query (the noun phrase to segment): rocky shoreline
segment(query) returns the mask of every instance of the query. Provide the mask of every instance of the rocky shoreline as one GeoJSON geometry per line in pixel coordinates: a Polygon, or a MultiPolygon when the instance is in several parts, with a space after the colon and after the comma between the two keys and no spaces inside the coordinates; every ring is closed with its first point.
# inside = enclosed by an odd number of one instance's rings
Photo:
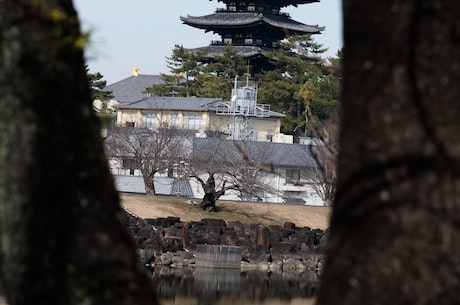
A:
{"type": "Polygon", "coordinates": [[[240,246],[242,255],[241,264],[241,270],[260,270],[273,272],[294,273],[302,273],[308,271],[320,271],[324,261],[324,257],[327,241],[327,231],[305,227],[296,227],[295,223],[287,222],[283,226],[254,224],[246,224],[236,221],[227,222],[221,219],[206,218],[199,221],[184,222],[178,217],[172,217],[149,219],[143,219],[125,210],[125,218],[126,224],[134,239],[142,263],[151,267],[191,268],[195,266],[195,254],[196,246],[200,244],[232,246],[240,246]]]}

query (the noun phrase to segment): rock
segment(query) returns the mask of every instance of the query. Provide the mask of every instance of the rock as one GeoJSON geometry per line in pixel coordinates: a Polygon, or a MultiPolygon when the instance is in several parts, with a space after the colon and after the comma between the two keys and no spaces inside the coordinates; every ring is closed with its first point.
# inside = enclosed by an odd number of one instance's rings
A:
{"type": "Polygon", "coordinates": [[[178,217],[172,217],[170,216],[166,218],[146,219],[145,220],[146,222],[153,226],[157,228],[165,228],[174,225],[175,223],[180,221],[180,218],[178,217]]]}
{"type": "Polygon", "coordinates": [[[272,244],[272,251],[275,252],[284,254],[288,254],[292,252],[294,249],[294,244],[291,242],[278,242],[280,243],[272,244]]]}
{"type": "Polygon", "coordinates": [[[291,222],[285,222],[284,225],[284,229],[289,230],[290,230],[294,231],[296,228],[295,224],[291,222]]]}
{"type": "Polygon", "coordinates": [[[283,263],[283,272],[297,273],[301,273],[307,270],[307,268],[303,263],[301,260],[294,258],[287,258],[283,263]]]}
{"type": "Polygon", "coordinates": [[[240,236],[244,235],[245,231],[245,227],[244,226],[241,222],[237,221],[232,221],[227,223],[227,228],[229,228],[233,229],[238,236],[240,236]]]}
{"type": "Polygon", "coordinates": [[[301,273],[307,270],[318,270],[322,268],[325,251],[327,247],[327,238],[328,232],[317,229],[312,230],[307,227],[297,228],[293,222],[287,222],[282,226],[273,225],[267,226],[259,224],[243,224],[238,221],[232,221],[227,223],[221,219],[204,218],[200,221],[182,222],[179,217],[172,217],[153,219],[141,219],[127,212],[124,218],[124,222],[134,238],[138,248],[137,252],[142,263],[147,264],[154,264],[159,266],[178,267],[194,266],[195,262],[193,252],[198,244],[213,245],[236,246],[241,247],[241,254],[242,268],[269,270],[271,272],[286,272],[301,273]],[[192,252],[183,252],[184,248],[192,252]]]}
{"type": "Polygon", "coordinates": [[[264,226],[261,225],[257,227],[255,231],[256,233],[255,243],[257,246],[262,245],[268,247],[270,244],[270,232],[268,228],[264,226]]]}
{"type": "Polygon", "coordinates": [[[201,221],[204,225],[213,227],[217,227],[224,228],[227,226],[225,220],[221,219],[217,219],[207,218],[206,219],[202,219],[201,221]]]}
{"type": "Polygon", "coordinates": [[[139,249],[137,250],[139,258],[142,264],[147,265],[154,263],[155,259],[155,254],[156,252],[152,249],[139,249]]]}
{"type": "Polygon", "coordinates": [[[182,241],[182,239],[178,237],[170,236],[166,236],[162,238],[163,247],[163,251],[166,252],[176,252],[182,250],[183,250],[182,241]]]}
{"type": "Polygon", "coordinates": [[[174,225],[172,225],[167,227],[162,230],[162,236],[173,236],[177,237],[180,233],[180,230],[174,225]]]}

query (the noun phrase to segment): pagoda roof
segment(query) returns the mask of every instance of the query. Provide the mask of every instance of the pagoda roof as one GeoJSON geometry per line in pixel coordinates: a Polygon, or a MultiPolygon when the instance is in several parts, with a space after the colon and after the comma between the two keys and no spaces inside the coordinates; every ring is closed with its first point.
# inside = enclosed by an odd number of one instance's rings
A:
{"type": "MultiPolygon", "coordinates": [[[[300,4],[307,4],[311,3],[320,2],[320,0],[270,0],[259,1],[255,0],[251,2],[257,3],[262,2],[265,4],[269,4],[270,3],[278,5],[282,8],[283,7],[291,6],[296,6],[300,4]]],[[[218,2],[222,2],[226,4],[231,3],[229,2],[233,2],[236,0],[218,0],[218,2]]]]}
{"type": "Polygon", "coordinates": [[[191,26],[209,31],[213,29],[226,28],[230,26],[237,27],[251,27],[263,23],[276,28],[289,31],[292,33],[312,33],[310,34],[320,33],[324,28],[317,25],[307,25],[296,21],[284,15],[277,15],[258,13],[252,13],[217,12],[213,14],[202,16],[194,16],[180,17],[183,22],[191,26]]]}

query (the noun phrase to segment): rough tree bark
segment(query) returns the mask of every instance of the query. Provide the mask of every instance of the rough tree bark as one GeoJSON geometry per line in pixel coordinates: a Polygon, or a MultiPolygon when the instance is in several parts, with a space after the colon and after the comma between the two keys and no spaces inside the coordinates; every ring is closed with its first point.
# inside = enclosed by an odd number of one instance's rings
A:
{"type": "Polygon", "coordinates": [[[379,1],[344,0],[344,89],[341,126],[341,151],[338,168],[338,192],[331,222],[330,249],[322,280],[318,303],[322,305],[347,304],[458,304],[460,284],[460,119],[460,22],[460,2],[453,0],[438,1],[428,0],[411,1],[407,0],[379,1]]]}
{"type": "Polygon", "coordinates": [[[0,276],[9,304],[157,304],[148,275],[139,266],[132,241],[121,220],[121,211],[103,153],[97,119],[93,113],[83,59],[82,45],[84,40],[79,31],[78,19],[70,0],[31,1],[27,0],[6,0],[0,2],[0,141],[0,276]]]}
{"type": "Polygon", "coordinates": [[[205,181],[198,176],[191,176],[199,181],[203,188],[204,194],[201,204],[201,208],[209,212],[217,212],[216,206],[216,202],[219,198],[225,194],[226,190],[235,188],[232,186],[226,186],[226,181],[224,181],[222,186],[218,191],[216,188],[216,184],[215,180],[214,173],[208,173],[208,177],[205,181]]]}

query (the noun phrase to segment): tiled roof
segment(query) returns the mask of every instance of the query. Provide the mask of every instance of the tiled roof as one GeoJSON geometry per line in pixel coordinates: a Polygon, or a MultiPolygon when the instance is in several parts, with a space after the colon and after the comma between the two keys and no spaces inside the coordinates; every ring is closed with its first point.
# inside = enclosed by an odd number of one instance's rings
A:
{"type": "Polygon", "coordinates": [[[171,195],[176,195],[181,197],[194,198],[194,194],[192,188],[190,184],[190,180],[188,179],[174,179],[173,185],[172,186],[171,195]]]}
{"type": "Polygon", "coordinates": [[[117,190],[118,191],[124,193],[146,194],[145,186],[144,181],[142,176],[128,176],[116,175],[115,177],[114,175],[115,181],[115,186],[117,190]]]}
{"type": "MultiPolygon", "coordinates": [[[[141,194],[146,194],[145,186],[144,181],[142,176],[124,175],[114,175],[115,180],[115,184],[117,191],[122,193],[141,194]]],[[[173,190],[174,178],[159,177],[155,177],[154,180],[155,193],[158,195],[176,195],[171,191],[173,190]]],[[[180,185],[184,191],[184,195],[193,196],[190,185],[189,185],[187,189],[186,182],[184,182],[184,186],[180,185]]]]}
{"type": "Polygon", "coordinates": [[[252,26],[260,24],[262,22],[271,26],[285,30],[298,33],[320,33],[324,28],[317,25],[306,25],[283,15],[277,15],[249,12],[251,13],[217,12],[213,14],[202,16],[194,16],[180,17],[184,23],[195,27],[204,29],[215,28],[221,28],[219,27],[227,28],[230,26],[252,26]]]}
{"type": "Polygon", "coordinates": [[[296,167],[313,167],[317,165],[313,154],[317,152],[314,146],[310,146],[299,144],[292,144],[269,142],[243,141],[203,138],[195,138],[193,141],[193,158],[200,160],[205,160],[210,158],[221,158],[223,162],[229,162],[236,163],[241,162],[243,157],[241,151],[245,152],[246,156],[257,162],[267,166],[296,167]],[[213,154],[212,157],[208,154],[213,154]]]}
{"type": "Polygon", "coordinates": [[[155,110],[159,109],[163,110],[202,111],[209,111],[209,105],[215,102],[223,101],[221,98],[194,98],[174,97],[152,96],[132,103],[113,106],[120,109],[128,109],[151,110],[155,110]]]}
{"type": "Polygon", "coordinates": [[[146,97],[144,93],[145,89],[155,84],[159,84],[163,83],[162,76],[160,75],[148,75],[140,74],[137,76],[132,76],[107,86],[102,90],[107,91],[112,91],[115,100],[121,103],[129,103],[133,102],[138,101],[146,97]]]}
{"type": "MultiPolygon", "coordinates": [[[[135,110],[150,110],[173,111],[185,111],[208,112],[216,112],[216,104],[223,102],[223,98],[195,98],[174,97],[152,96],[139,101],[127,104],[121,104],[113,106],[114,108],[128,110],[130,109],[135,110]]],[[[285,115],[274,111],[269,111],[269,117],[285,117],[285,115]]]]}

